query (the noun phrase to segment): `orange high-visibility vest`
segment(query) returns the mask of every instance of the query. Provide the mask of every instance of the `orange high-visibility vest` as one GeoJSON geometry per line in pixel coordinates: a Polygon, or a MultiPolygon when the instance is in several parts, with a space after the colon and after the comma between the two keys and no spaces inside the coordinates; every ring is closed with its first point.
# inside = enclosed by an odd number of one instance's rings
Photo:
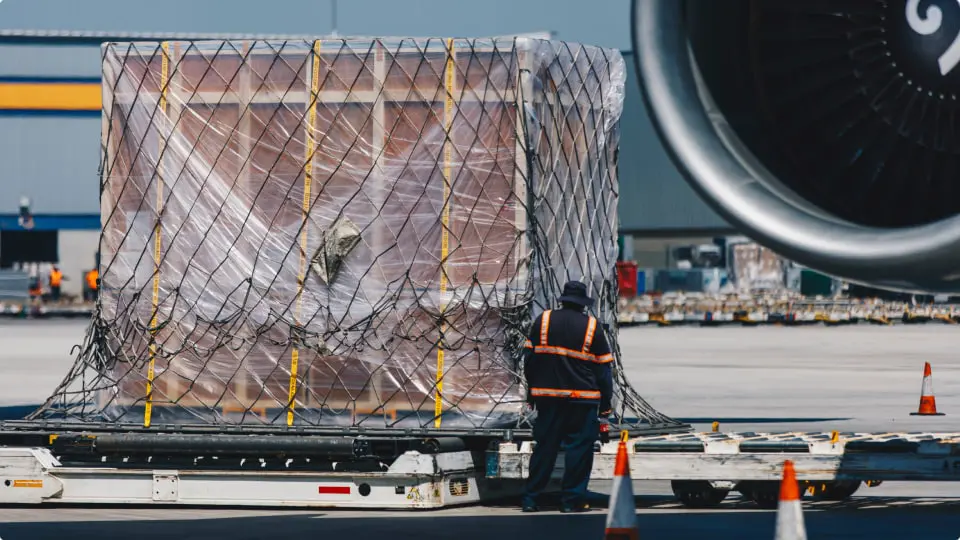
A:
{"type": "Polygon", "coordinates": [[[50,275],[50,285],[53,287],[57,287],[61,285],[62,279],[62,272],[58,270],[53,270],[50,275]]]}
{"type": "Polygon", "coordinates": [[[97,282],[99,275],[98,270],[95,269],[90,271],[86,275],[86,279],[89,290],[97,290],[97,282]]]}

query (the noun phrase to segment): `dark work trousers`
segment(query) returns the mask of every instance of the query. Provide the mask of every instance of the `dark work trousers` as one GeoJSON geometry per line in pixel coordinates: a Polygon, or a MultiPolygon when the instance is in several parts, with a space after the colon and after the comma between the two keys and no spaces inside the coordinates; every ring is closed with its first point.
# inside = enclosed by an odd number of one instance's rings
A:
{"type": "Polygon", "coordinates": [[[547,487],[555,467],[558,453],[562,448],[565,453],[565,468],[562,483],[562,505],[579,505],[585,502],[590,474],[593,462],[593,446],[599,434],[598,405],[558,399],[543,399],[536,402],[537,416],[533,429],[533,434],[536,444],[531,458],[529,476],[523,501],[525,505],[534,505],[539,494],[547,487]]]}

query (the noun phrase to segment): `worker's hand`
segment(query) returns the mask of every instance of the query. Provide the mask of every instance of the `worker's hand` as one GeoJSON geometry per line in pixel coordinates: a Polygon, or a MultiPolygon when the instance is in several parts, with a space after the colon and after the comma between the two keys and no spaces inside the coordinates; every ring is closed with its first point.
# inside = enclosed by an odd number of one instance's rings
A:
{"type": "Polygon", "coordinates": [[[535,411],[535,406],[533,402],[532,401],[524,404],[523,410],[523,414],[524,416],[528,416],[532,415],[535,411]]]}
{"type": "Polygon", "coordinates": [[[599,436],[601,443],[605,444],[610,441],[610,433],[611,425],[609,419],[606,417],[599,417],[599,436]]]}

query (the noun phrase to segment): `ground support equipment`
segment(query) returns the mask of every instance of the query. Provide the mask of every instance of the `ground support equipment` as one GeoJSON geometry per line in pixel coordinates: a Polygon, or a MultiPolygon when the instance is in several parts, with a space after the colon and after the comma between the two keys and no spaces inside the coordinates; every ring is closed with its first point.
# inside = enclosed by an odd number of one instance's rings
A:
{"type": "MultiPolygon", "coordinates": [[[[231,427],[167,425],[142,426],[56,422],[11,421],[0,424],[0,504],[127,504],[366,508],[389,509],[432,509],[516,498],[521,494],[524,482],[519,478],[486,478],[486,452],[512,440],[529,441],[530,430],[488,429],[463,430],[330,428],[254,426],[231,427]]],[[[690,430],[685,426],[662,428],[632,427],[633,434],[690,430]]]]}
{"type": "MultiPolygon", "coordinates": [[[[293,429],[286,433],[265,429],[162,427],[143,430],[119,426],[84,429],[69,424],[39,429],[27,423],[9,422],[0,428],[0,504],[60,503],[431,509],[509,499],[520,495],[534,445],[527,430],[465,430],[461,432],[421,430],[351,430],[293,429]]],[[[775,507],[782,465],[787,458],[794,462],[799,482],[816,498],[844,501],[865,484],[873,487],[884,481],[960,481],[960,433],[851,433],[823,432],[745,433],[693,433],[677,431],[655,434],[636,431],[627,435],[632,479],[671,482],[676,499],[688,507],[715,507],[733,490],[763,507],[775,507]]],[[[592,476],[593,480],[613,479],[617,441],[597,445],[592,476]]],[[[562,457],[553,477],[558,482],[563,471],[562,457]]]]}
{"type": "MultiPolygon", "coordinates": [[[[671,481],[674,493],[680,502],[689,507],[711,507],[719,505],[731,491],[738,491],[745,497],[766,508],[776,507],[783,462],[787,459],[794,461],[798,480],[812,496],[830,500],[843,500],[850,497],[864,484],[875,486],[884,481],[960,481],[960,433],[840,433],[836,432],[732,433],[713,432],[644,436],[628,440],[631,476],[635,480],[671,481]]],[[[487,454],[487,479],[521,479],[527,477],[533,442],[505,442],[487,454]]],[[[618,442],[603,444],[595,456],[592,479],[613,479],[618,442]]],[[[563,466],[562,458],[553,478],[561,478],[563,466]]]]}

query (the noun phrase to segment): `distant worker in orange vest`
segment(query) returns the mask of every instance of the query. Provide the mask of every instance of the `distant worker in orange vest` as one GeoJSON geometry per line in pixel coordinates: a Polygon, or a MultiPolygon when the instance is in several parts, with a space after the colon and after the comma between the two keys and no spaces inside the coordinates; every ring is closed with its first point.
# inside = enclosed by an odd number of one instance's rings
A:
{"type": "Polygon", "coordinates": [[[63,275],[57,266],[53,266],[52,270],[49,277],[49,283],[51,290],[51,299],[55,302],[60,300],[61,286],[63,279],[63,275]]]}
{"type": "Polygon", "coordinates": [[[40,301],[43,293],[42,289],[40,285],[40,277],[35,277],[30,279],[29,286],[29,295],[33,303],[36,303],[40,301]]]}
{"type": "Polygon", "coordinates": [[[92,269],[86,273],[87,295],[88,300],[96,302],[98,293],[98,283],[99,273],[97,269],[92,269]]]}

